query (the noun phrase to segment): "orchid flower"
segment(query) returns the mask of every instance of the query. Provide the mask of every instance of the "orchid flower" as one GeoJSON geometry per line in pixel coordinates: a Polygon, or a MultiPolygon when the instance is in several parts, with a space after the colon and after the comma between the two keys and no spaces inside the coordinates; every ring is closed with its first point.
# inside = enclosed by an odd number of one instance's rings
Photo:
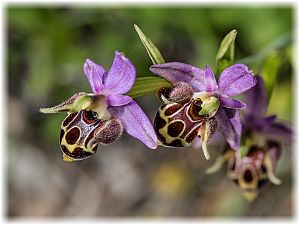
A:
{"type": "Polygon", "coordinates": [[[169,62],[171,63],[157,64],[150,67],[150,69],[153,73],[162,77],[174,84],[181,82],[188,84],[193,90],[193,94],[192,98],[199,99],[203,102],[202,105],[203,112],[199,112],[200,115],[205,114],[211,117],[215,116],[218,123],[218,127],[233,150],[238,150],[240,146],[240,139],[242,128],[238,110],[247,107],[244,103],[230,97],[238,95],[248,90],[256,84],[256,80],[251,71],[244,64],[235,64],[225,69],[220,75],[217,83],[213,71],[208,65],[203,70],[194,66],[178,62],[169,62]]]}
{"type": "Polygon", "coordinates": [[[128,92],[134,84],[136,77],[136,71],[134,65],[120,52],[116,51],[113,63],[108,73],[106,73],[105,69],[91,60],[87,58],[83,67],[84,73],[90,84],[93,93],[87,94],[83,92],[78,93],[62,103],[53,107],[40,109],[41,112],[46,113],[68,112],[68,115],[62,124],[60,138],[61,147],[64,154],[64,160],[67,161],[81,160],[90,156],[96,152],[98,143],[105,145],[111,143],[121,136],[123,130],[133,137],[139,140],[152,149],[157,149],[157,137],[150,121],[147,116],[137,103],[130,97],[124,94],[128,92]]]}
{"type": "Polygon", "coordinates": [[[242,191],[245,198],[250,201],[254,200],[259,192],[269,181],[274,184],[278,185],[282,182],[274,175],[277,163],[281,155],[282,149],[281,143],[286,143],[290,144],[292,140],[292,130],[287,124],[276,121],[276,115],[266,116],[265,115],[267,111],[267,97],[264,85],[263,80],[260,76],[256,76],[257,82],[256,86],[255,86],[245,93],[246,97],[245,101],[248,107],[243,117],[242,122],[243,131],[242,136],[242,144],[240,152],[233,152],[229,146],[226,146],[222,155],[218,157],[214,165],[207,170],[208,173],[212,173],[218,170],[224,162],[228,161],[228,177],[235,182],[242,191]]]}

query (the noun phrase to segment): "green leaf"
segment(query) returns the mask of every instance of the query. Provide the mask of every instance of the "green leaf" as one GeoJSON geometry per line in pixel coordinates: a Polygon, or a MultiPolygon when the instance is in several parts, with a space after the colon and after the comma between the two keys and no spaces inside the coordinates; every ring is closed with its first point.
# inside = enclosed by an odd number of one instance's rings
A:
{"type": "Polygon", "coordinates": [[[135,82],[132,88],[126,95],[128,95],[134,98],[145,95],[155,94],[155,93],[158,88],[165,87],[170,87],[171,85],[172,84],[168,81],[162,78],[153,76],[150,76],[146,77],[138,77],[135,82]]]}
{"type": "Polygon", "coordinates": [[[165,61],[157,47],[156,47],[150,39],[150,37],[149,39],[135,23],[134,26],[134,27],[139,36],[141,40],[141,41],[145,47],[150,58],[153,64],[160,64],[165,63],[165,61]]]}
{"type": "Polygon", "coordinates": [[[277,50],[270,53],[270,54],[266,59],[264,63],[263,68],[261,73],[263,78],[265,82],[265,86],[267,91],[268,98],[269,100],[273,90],[273,89],[277,80],[277,75],[279,74],[278,72],[280,68],[282,60],[280,59],[282,58],[277,50]]]}
{"type": "Polygon", "coordinates": [[[237,32],[236,30],[232,30],[224,37],[221,43],[216,57],[217,69],[217,75],[218,75],[225,69],[233,64],[234,58],[234,42],[236,38],[237,32]]]}

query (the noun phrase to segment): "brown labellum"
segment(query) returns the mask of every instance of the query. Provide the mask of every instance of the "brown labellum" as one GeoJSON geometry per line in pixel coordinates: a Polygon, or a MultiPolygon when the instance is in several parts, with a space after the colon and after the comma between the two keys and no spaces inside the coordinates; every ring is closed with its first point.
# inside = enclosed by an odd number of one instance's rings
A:
{"type": "Polygon", "coordinates": [[[69,114],[62,123],[61,127],[60,138],[61,149],[62,149],[64,156],[64,160],[69,161],[81,160],[89,157],[96,153],[97,149],[99,143],[105,145],[109,144],[113,142],[118,139],[123,132],[123,127],[120,121],[113,117],[107,120],[99,119],[97,113],[93,111],[89,110],[81,110],[81,111],[69,114]]]}
{"type": "Polygon", "coordinates": [[[198,115],[199,105],[192,100],[187,101],[189,102],[183,103],[173,103],[161,106],[158,111],[155,118],[154,123],[154,127],[156,132],[158,136],[159,141],[165,146],[172,147],[180,147],[189,146],[200,134],[200,128],[204,121],[204,117],[198,115]]]}
{"type": "Polygon", "coordinates": [[[183,147],[191,145],[197,137],[201,137],[202,143],[202,149],[207,160],[209,156],[207,148],[207,144],[211,136],[213,135],[217,128],[217,123],[216,119],[208,117],[204,115],[200,115],[202,108],[202,102],[201,98],[193,98],[193,89],[187,84],[183,82],[179,82],[170,88],[162,88],[158,90],[157,95],[165,104],[159,108],[154,121],[154,128],[161,144],[167,147],[183,147]]]}

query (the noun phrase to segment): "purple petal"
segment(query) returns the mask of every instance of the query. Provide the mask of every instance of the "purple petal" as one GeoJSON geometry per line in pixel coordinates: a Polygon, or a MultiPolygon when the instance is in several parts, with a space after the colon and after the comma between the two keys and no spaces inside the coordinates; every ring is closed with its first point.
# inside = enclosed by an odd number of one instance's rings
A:
{"type": "Polygon", "coordinates": [[[218,113],[217,112],[216,117],[218,121],[219,128],[218,128],[230,146],[233,150],[239,150],[240,146],[240,141],[242,129],[242,127],[239,115],[239,111],[234,109],[227,109],[219,108],[218,113]]]}
{"type": "Polygon", "coordinates": [[[220,95],[221,106],[228,108],[235,109],[244,109],[246,108],[246,104],[242,102],[237,100],[224,95],[220,95]]]}
{"type": "Polygon", "coordinates": [[[169,62],[171,63],[160,64],[156,64],[150,67],[150,71],[157,75],[158,75],[173,83],[173,84],[179,82],[184,82],[188,84],[193,87],[195,91],[205,91],[205,83],[204,70],[201,69],[191,65],[178,62],[169,62]]]}
{"type": "Polygon", "coordinates": [[[256,76],[257,84],[252,88],[246,92],[245,93],[246,97],[245,101],[246,105],[247,103],[248,109],[245,113],[245,117],[248,118],[250,117],[255,118],[260,118],[264,116],[267,110],[267,96],[263,80],[260,76],[256,76]]]}
{"type": "Polygon", "coordinates": [[[275,121],[277,117],[276,115],[274,115],[270,116],[261,118],[250,116],[244,118],[242,122],[243,124],[244,129],[252,129],[258,132],[263,132],[263,131],[268,129],[275,121]]]}
{"type": "Polygon", "coordinates": [[[256,84],[256,80],[252,73],[248,69],[248,67],[242,64],[236,64],[234,65],[229,67],[222,72],[218,80],[218,85],[220,93],[224,95],[230,96],[234,96],[242,93],[246,91],[252,87],[256,84]]]}
{"type": "Polygon", "coordinates": [[[274,123],[277,117],[276,115],[271,115],[273,116],[269,116],[261,119],[256,118],[252,120],[252,124],[256,127],[254,128],[258,131],[261,131],[266,129],[274,123]]]}
{"type": "Polygon", "coordinates": [[[132,100],[130,103],[124,106],[116,107],[111,107],[109,110],[114,116],[121,120],[122,123],[126,132],[135,138],[139,139],[141,141],[147,146],[152,149],[156,149],[157,147],[157,137],[153,127],[148,117],[136,102],[132,100]]]}
{"type": "Polygon", "coordinates": [[[104,83],[105,89],[109,91],[111,93],[119,94],[123,94],[129,91],[134,83],[135,81],[136,75],[136,71],[134,65],[122,54],[120,52],[116,51],[115,53],[115,57],[112,65],[106,77],[105,78],[104,83]]]}
{"type": "Polygon", "coordinates": [[[292,142],[293,134],[292,129],[286,124],[278,122],[275,122],[273,123],[261,132],[262,133],[267,137],[281,140],[282,141],[287,143],[291,143],[292,142]]]}
{"type": "Polygon", "coordinates": [[[106,74],[106,73],[105,69],[101,66],[97,64],[91,60],[90,59],[86,59],[86,60],[83,67],[84,73],[88,80],[92,89],[93,93],[100,93],[104,89],[103,80],[106,74]]]}
{"type": "Polygon", "coordinates": [[[111,94],[109,95],[108,95],[107,99],[109,107],[110,106],[122,106],[127,104],[132,101],[132,98],[128,96],[115,94],[111,94]]]}
{"type": "Polygon", "coordinates": [[[207,65],[206,64],[205,71],[205,79],[206,91],[209,92],[213,92],[218,90],[218,88],[214,74],[211,68],[207,65]]]}

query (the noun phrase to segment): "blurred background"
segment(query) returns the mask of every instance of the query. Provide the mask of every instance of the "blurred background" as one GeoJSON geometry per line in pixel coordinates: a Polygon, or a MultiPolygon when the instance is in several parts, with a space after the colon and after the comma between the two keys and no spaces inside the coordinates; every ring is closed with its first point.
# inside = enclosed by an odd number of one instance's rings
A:
{"type": "MultiPolygon", "coordinates": [[[[292,123],[293,101],[293,19],[294,9],[288,6],[272,7],[214,7],[202,6],[165,8],[150,6],[109,8],[103,6],[71,7],[6,5],[7,51],[7,96],[8,100],[7,115],[7,145],[6,152],[7,214],[8,218],[26,217],[159,217],[292,217],[294,208],[294,197],[292,173],[293,168],[291,146],[284,146],[284,151],[276,172],[282,182],[281,186],[268,185],[253,203],[249,203],[244,199],[236,185],[226,178],[226,167],[214,174],[208,175],[204,172],[220,153],[223,145],[222,141],[210,143],[211,161],[205,160],[201,149],[190,148],[174,149],[160,148],[156,151],[148,149],[141,143],[125,134],[115,143],[106,147],[100,146],[96,155],[81,162],[67,163],[63,161],[59,143],[60,125],[66,114],[42,114],[38,111],[40,107],[56,105],[79,91],[91,92],[88,82],[83,74],[83,63],[87,57],[109,69],[113,59],[115,50],[121,50],[136,66],[138,76],[146,76],[151,74],[148,69],[151,62],[133,27],[135,23],[151,38],[161,51],[166,61],[181,61],[201,67],[208,63],[215,70],[215,57],[222,38],[232,29],[238,29],[236,44],[236,60],[247,64],[253,71],[265,75],[278,73],[278,80],[270,100],[269,114],[276,113],[282,120],[292,123]]],[[[152,120],[160,103],[154,96],[136,98],[152,120]]]]}

